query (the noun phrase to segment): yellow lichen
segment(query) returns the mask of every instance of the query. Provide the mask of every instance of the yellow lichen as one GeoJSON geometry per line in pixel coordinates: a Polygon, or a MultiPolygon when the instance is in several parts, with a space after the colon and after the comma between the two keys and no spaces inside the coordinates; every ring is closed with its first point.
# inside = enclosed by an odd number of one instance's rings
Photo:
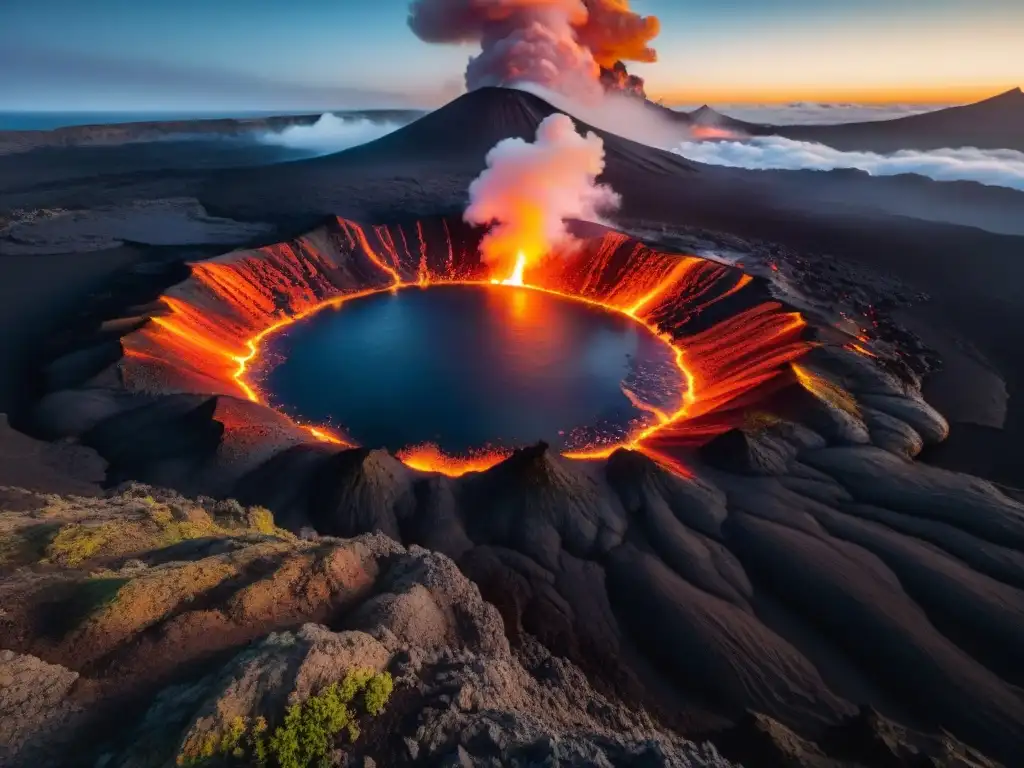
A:
{"type": "Polygon", "coordinates": [[[264,534],[273,535],[279,532],[275,525],[273,515],[270,511],[262,507],[254,507],[249,510],[248,517],[248,521],[252,528],[264,534]]]}
{"type": "Polygon", "coordinates": [[[72,567],[76,567],[96,555],[112,535],[115,525],[110,523],[92,526],[76,524],[64,525],[46,548],[46,557],[49,561],[72,567]]]}

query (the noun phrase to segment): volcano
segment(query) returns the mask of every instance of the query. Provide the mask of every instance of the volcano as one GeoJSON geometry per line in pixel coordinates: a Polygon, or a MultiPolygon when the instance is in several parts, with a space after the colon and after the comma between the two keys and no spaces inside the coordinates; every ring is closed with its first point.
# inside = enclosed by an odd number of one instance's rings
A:
{"type": "MultiPolygon", "coordinates": [[[[497,139],[530,136],[553,108],[531,94],[484,88],[376,142],[334,156],[258,169],[230,170],[161,182],[140,176],[105,185],[103,195],[154,189],[195,192],[213,215],[266,223],[262,241],[187,252],[190,260],[147,263],[100,298],[38,373],[42,391],[22,419],[38,436],[92,448],[109,463],[108,483],[134,480],[267,508],[290,531],[348,537],[370,532],[444,553],[500,613],[503,638],[529,659],[539,643],[563,659],[539,664],[537,675],[579,680],[578,666],[599,690],[687,734],[712,738],[729,758],[749,764],[907,765],[920,756],[975,755],[961,741],[1011,765],[1024,750],[1021,648],[1024,620],[1024,504],[993,483],[915,461],[948,438],[948,422],[921,395],[927,350],[886,318],[905,289],[881,288],[823,255],[805,256],[758,236],[905,269],[927,265],[925,279],[949,290],[967,318],[980,306],[985,334],[1014,339],[1001,302],[981,300],[990,285],[1019,286],[1007,270],[1017,239],[890,217],[789,210],[750,174],[704,168],[605,132],[606,180],[623,195],[622,230],[573,221],[578,247],[553,251],[509,285],[480,256],[481,231],[464,224],[465,190],[497,139]],[[357,308],[440,296],[447,291],[498,291],[587,307],[671,350],[674,397],[662,399],[616,374],[614,387],[639,413],[639,423],[583,445],[557,444],[538,428],[502,450],[469,455],[479,436],[443,446],[382,449],[380,433],[344,429],[363,393],[326,423],[276,392],[273,377],[294,351],[285,342],[324,317],[344,322],[357,308]]],[[[256,595],[218,608],[219,586],[194,599],[195,612],[221,619],[264,610],[256,595]]],[[[194,616],[172,615],[177,624],[116,641],[142,659],[194,616]]],[[[389,613],[397,630],[407,614],[354,589],[345,614],[389,613]]],[[[462,617],[454,600],[430,641],[449,664],[445,635],[462,617]]],[[[454,335],[438,331],[421,348],[455,364],[454,335]]],[[[316,589],[297,565],[279,578],[304,600],[316,589]]],[[[196,550],[174,546],[152,561],[158,576],[170,558],[193,558],[196,550]]],[[[310,544],[309,569],[333,571],[315,541],[310,544]]],[[[357,563],[337,567],[368,583],[380,578],[357,563]]],[[[103,676],[113,656],[99,655],[82,673],[103,676]]],[[[264,579],[264,560],[253,560],[245,578],[264,579]]],[[[323,611],[301,619],[333,623],[339,610],[323,611]]],[[[360,350],[347,348],[344,362],[358,367],[360,350]]],[[[394,579],[416,593],[403,572],[394,579]]]]}
{"type": "MultiPolygon", "coordinates": [[[[887,242],[913,240],[916,226],[904,217],[949,221],[999,232],[1020,232],[1024,206],[1014,192],[975,184],[939,182],[916,176],[865,179],[853,172],[746,171],[694,163],[668,151],[638,143],[573,118],[581,132],[594,131],[604,142],[606,168],[601,179],[623,194],[623,218],[700,227],[788,244],[798,248],[813,247],[854,256],[879,250],[887,242]],[[873,211],[873,224],[868,232],[863,226],[864,210],[873,211]],[[824,214],[831,220],[829,232],[818,232],[824,214]],[[786,224],[795,216],[802,220],[799,229],[786,224]]],[[[483,88],[466,94],[418,120],[378,140],[332,155],[260,168],[228,169],[202,177],[196,183],[195,194],[212,214],[271,223],[290,236],[312,229],[327,217],[338,215],[355,220],[393,220],[461,211],[466,206],[466,187],[484,169],[486,153],[504,137],[531,138],[542,120],[558,110],[538,96],[509,88],[483,88]]],[[[949,247],[951,254],[960,250],[948,238],[928,247],[949,247]]],[[[689,134],[681,126],[680,139],[689,134]]]]}

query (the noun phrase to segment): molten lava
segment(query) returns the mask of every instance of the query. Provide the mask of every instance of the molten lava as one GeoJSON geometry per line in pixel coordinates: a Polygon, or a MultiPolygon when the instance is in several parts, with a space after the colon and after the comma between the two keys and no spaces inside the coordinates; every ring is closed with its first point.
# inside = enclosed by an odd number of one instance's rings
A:
{"type": "Polygon", "coordinates": [[[490,283],[511,286],[524,286],[524,274],[527,263],[527,257],[522,251],[518,251],[515,263],[511,272],[507,278],[503,279],[492,279],[490,283]]]}
{"type": "MultiPolygon", "coordinates": [[[[410,231],[399,225],[368,228],[342,219],[289,243],[227,254],[192,266],[192,276],[161,296],[166,313],[121,340],[125,355],[120,367],[125,385],[132,390],[239,395],[256,403],[269,404],[250,374],[266,362],[261,357],[266,337],[310,314],[376,292],[447,283],[524,286],[625,314],[671,345],[686,387],[673,411],[642,403],[631,391],[625,394],[653,418],[622,440],[567,452],[568,458],[601,458],[620,448],[638,449],[681,471],[679,449],[705,440],[742,423],[745,411],[773,388],[799,380],[820,390],[803,369],[791,366],[810,346],[802,337],[804,319],[761,294],[750,277],[734,269],[695,257],[660,252],[612,231],[532,264],[522,251],[507,278],[493,277],[479,255],[479,235],[459,231],[443,219],[425,232],[421,222],[410,231]]],[[[486,469],[507,457],[507,452],[485,450],[468,457],[445,456],[436,446],[414,446],[399,452],[399,458],[414,469],[456,475],[486,469]]],[[[318,424],[304,427],[314,439],[343,446],[351,444],[335,431],[318,424]]]]}

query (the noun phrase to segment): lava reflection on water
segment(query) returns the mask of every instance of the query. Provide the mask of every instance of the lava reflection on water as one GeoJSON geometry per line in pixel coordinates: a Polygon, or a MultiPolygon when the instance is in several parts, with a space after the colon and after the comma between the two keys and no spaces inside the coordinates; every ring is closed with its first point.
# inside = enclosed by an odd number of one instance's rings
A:
{"type": "Polygon", "coordinates": [[[316,424],[335,423],[358,444],[386,448],[394,452],[431,442],[447,454],[475,455],[493,445],[497,451],[543,441],[566,452],[623,441],[631,434],[658,423],[655,414],[678,409],[685,384],[671,346],[630,317],[587,303],[573,301],[552,293],[521,287],[458,284],[382,293],[346,303],[341,311],[319,312],[265,340],[262,360],[278,362],[251,369],[251,377],[273,406],[296,419],[316,424]]]}

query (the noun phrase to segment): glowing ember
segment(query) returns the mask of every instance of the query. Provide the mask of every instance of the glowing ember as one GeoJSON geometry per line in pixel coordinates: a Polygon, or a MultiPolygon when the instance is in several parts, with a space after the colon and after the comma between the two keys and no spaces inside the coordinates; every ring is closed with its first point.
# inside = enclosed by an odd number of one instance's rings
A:
{"type": "MultiPolygon", "coordinates": [[[[445,221],[425,233],[420,223],[407,232],[397,225],[369,230],[340,219],[335,224],[287,244],[228,254],[193,266],[191,278],[169,290],[162,300],[167,313],[123,338],[122,378],[129,390],[226,393],[264,404],[268,401],[246,375],[259,364],[265,338],[325,307],[338,307],[351,298],[408,287],[441,284],[493,284],[474,241],[460,240],[445,221]]],[[[655,417],[654,423],[614,444],[593,446],[566,454],[572,458],[598,458],[623,447],[638,449],[676,467],[678,449],[706,440],[742,422],[742,414],[767,388],[792,382],[794,372],[805,386],[821,387],[802,369],[789,366],[809,348],[802,338],[804,319],[775,302],[762,300],[749,277],[733,269],[697,258],[661,253],[612,231],[530,266],[524,258],[503,281],[617,311],[646,326],[675,350],[675,363],[688,385],[675,411],[646,407],[655,417]],[[718,310],[726,302],[735,309],[718,310]]],[[[502,454],[459,458],[422,448],[404,450],[400,458],[416,469],[454,474],[481,469],[504,458],[502,454]]],[[[347,442],[319,424],[305,428],[314,439],[343,445],[347,442]]]]}

